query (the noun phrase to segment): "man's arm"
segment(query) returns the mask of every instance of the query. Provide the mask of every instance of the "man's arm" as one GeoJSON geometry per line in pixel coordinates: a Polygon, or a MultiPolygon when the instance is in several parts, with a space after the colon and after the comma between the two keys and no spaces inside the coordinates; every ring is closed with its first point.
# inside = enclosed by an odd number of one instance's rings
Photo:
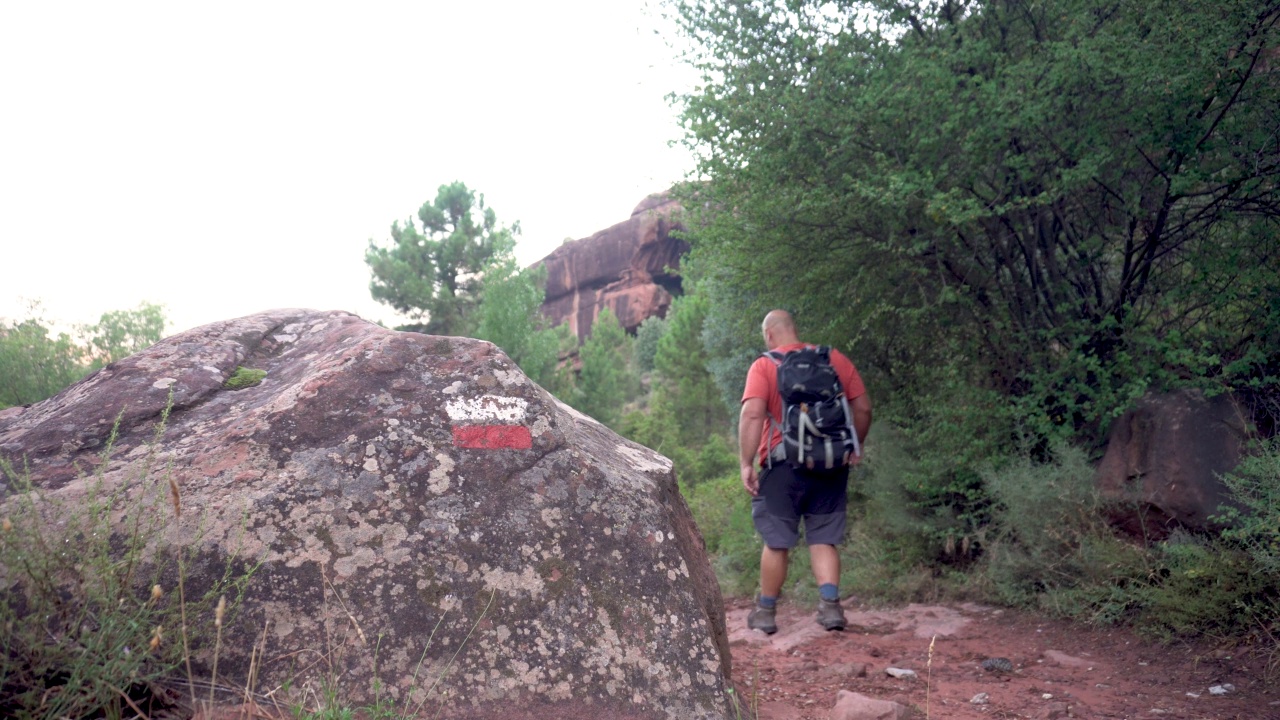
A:
{"type": "Polygon", "coordinates": [[[767,411],[766,402],[763,398],[748,398],[742,402],[739,421],[739,446],[740,474],[745,489],[753,496],[757,495],[759,490],[759,481],[755,465],[756,457],[761,437],[764,420],[767,411]]]}
{"type": "MultiPolygon", "coordinates": [[[[858,438],[860,448],[865,448],[864,444],[872,422],[872,406],[868,395],[864,392],[850,402],[850,409],[853,415],[853,425],[858,438]]],[[[855,464],[860,460],[860,456],[851,459],[855,464]]]]}

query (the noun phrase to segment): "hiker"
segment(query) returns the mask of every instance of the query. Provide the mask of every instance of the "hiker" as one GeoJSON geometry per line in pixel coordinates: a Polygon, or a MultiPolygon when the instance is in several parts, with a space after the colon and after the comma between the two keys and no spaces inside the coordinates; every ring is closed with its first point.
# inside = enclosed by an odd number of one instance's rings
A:
{"type": "Polygon", "coordinates": [[[820,589],[817,622],[828,630],[843,630],[846,622],[839,596],[840,559],[836,548],[845,538],[848,469],[861,461],[861,447],[872,421],[871,404],[855,365],[840,351],[800,342],[792,315],[780,309],[768,312],[761,326],[768,353],[755,360],[748,372],[739,414],[740,478],[752,498],[753,524],[763,539],[759,594],[748,618],[748,627],[771,634],[776,632],[776,604],[787,575],[789,552],[797,543],[802,520],[814,575],[820,589]],[[840,381],[832,400],[787,406],[779,389],[778,376],[785,373],[787,384],[796,389],[815,377],[828,378],[828,394],[833,375],[840,381]],[[805,371],[794,371],[788,357],[809,363],[805,371]],[[820,406],[827,417],[807,420],[820,406]],[[839,416],[832,426],[832,414],[839,416]]]}

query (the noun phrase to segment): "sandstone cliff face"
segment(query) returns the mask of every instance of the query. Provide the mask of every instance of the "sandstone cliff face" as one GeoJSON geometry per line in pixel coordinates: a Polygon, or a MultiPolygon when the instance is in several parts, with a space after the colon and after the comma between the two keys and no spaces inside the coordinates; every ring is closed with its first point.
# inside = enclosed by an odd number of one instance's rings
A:
{"type": "MultiPolygon", "coordinates": [[[[172,392],[173,409],[156,455],[181,489],[184,512],[167,530],[167,542],[199,549],[187,592],[207,587],[233,553],[263,563],[253,575],[240,613],[225,632],[218,679],[244,686],[254,646],[260,643],[257,688],[315,687],[326,677],[338,677],[340,698],[353,703],[372,701],[375,666],[384,694],[448,718],[729,718],[729,657],[721,599],[697,529],[677,489],[669,461],[564,406],[529,380],[494,346],[483,341],[388,331],[346,313],[282,310],[214,324],[180,334],[100,371],[48,401],[0,416],[0,456],[28,463],[37,486],[71,502],[87,493],[81,468],[90,467],[122,411],[121,431],[104,478],[109,487],[136,491],[154,425],[172,392]],[[239,365],[267,371],[260,385],[232,391],[223,384],[239,365]]],[[[208,669],[211,648],[202,647],[194,659],[208,669]]]]}
{"type": "Polygon", "coordinates": [[[589,336],[591,326],[601,309],[608,307],[618,318],[623,327],[633,332],[644,319],[653,316],[664,316],[675,294],[679,293],[679,276],[672,274],[689,245],[671,235],[681,227],[673,216],[679,211],[679,204],[662,194],[648,197],[637,206],[629,219],[586,238],[566,243],[542,260],[548,272],[544,314],[555,324],[568,323],[581,342],[589,336]]]}

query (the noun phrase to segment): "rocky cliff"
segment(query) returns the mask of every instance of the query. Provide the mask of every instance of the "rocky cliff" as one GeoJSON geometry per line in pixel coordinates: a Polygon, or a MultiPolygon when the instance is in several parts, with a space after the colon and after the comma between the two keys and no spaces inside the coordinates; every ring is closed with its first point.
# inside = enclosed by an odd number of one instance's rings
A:
{"type": "Polygon", "coordinates": [[[625,328],[632,332],[645,319],[652,316],[664,316],[674,296],[680,294],[680,279],[676,271],[680,258],[689,248],[685,242],[672,235],[681,229],[677,215],[680,206],[666,194],[656,194],[647,198],[636,207],[628,219],[586,238],[568,242],[539,262],[547,268],[546,298],[542,307],[544,314],[555,324],[568,323],[580,342],[589,336],[592,323],[603,308],[609,307],[625,328]]]}

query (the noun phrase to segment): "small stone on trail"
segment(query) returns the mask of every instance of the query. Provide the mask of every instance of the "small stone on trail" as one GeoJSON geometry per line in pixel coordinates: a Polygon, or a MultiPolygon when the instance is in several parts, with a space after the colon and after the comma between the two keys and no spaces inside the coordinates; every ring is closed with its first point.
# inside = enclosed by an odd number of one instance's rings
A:
{"type": "Polygon", "coordinates": [[[1004,673],[1012,672],[1013,668],[1012,662],[1009,659],[1001,657],[993,657],[982,661],[981,665],[982,669],[989,672],[1004,673]]]}
{"type": "Polygon", "coordinates": [[[1224,684],[1212,686],[1208,689],[1210,694],[1216,696],[1222,696],[1234,691],[1235,689],[1234,685],[1225,682],[1224,684]]]}
{"type": "Polygon", "coordinates": [[[817,674],[821,677],[826,677],[840,679],[866,677],[867,673],[867,668],[865,664],[861,663],[838,663],[823,667],[817,674]]]}
{"type": "Polygon", "coordinates": [[[916,672],[912,670],[893,667],[886,667],[885,673],[895,678],[902,679],[907,679],[914,678],[917,676],[916,672]]]}
{"type": "Polygon", "coordinates": [[[1065,667],[1087,667],[1091,664],[1088,660],[1072,656],[1062,652],[1054,650],[1048,650],[1044,652],[1044,659],[1052,663],[1065,667]]]}
{"type": "Polygon", "coordinates": [[[863,720],[867,718],[874,718],[878,720],[896,720],[906,717],[908,710],[906,706],[893,702],[871,698],[860,694],[844,690],[840,690],[837,696],[837,701],[829,716],[830,720],[863,720]]]}
{"type": "Polygon", "coordinates": [[[989,693],[981,692],[972,697],[969,703],[977,705],[984,705],[989,703],[989,693]]]}
{"type": "Polygon", "coordinates": [[[1070,717],[1072,713],[1070,707],[1067,703],[1057,702],[1049,705],[1042,709],[1033,716],[1037,720],[1058,720],[1062,718],[1070,717]]]}

